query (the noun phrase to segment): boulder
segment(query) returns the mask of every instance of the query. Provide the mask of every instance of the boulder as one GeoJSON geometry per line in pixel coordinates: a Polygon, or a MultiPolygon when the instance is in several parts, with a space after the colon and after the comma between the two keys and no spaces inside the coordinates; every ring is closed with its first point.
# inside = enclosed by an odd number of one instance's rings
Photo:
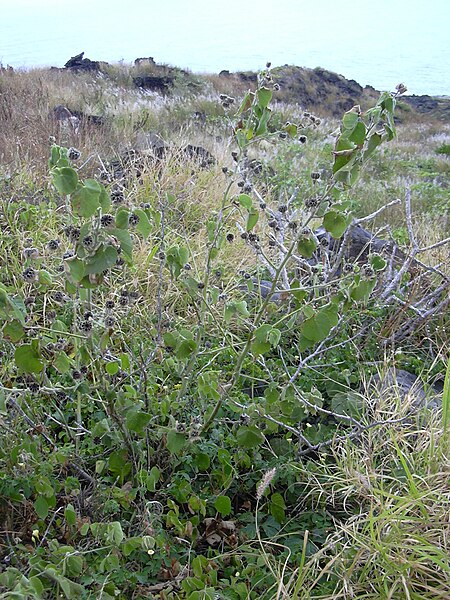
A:
{"type": "Polygon", "coordinates": [[[369,389],[376,391],[376,393],[398,395],[402,403],[406,402],[410,402],[415,409],[427,408],[433,409],[439,407],[442,403],[442,389],[438,381],[425,384],[415,375],[402,369],[398,369],[391,367],[384,373],[374,376],[369,384],[369,389]]]}
{"type": "Polygon", "coordinates": [[[80,122],[79,118],[66,107],[63,105],[57,105],[49,114],[49,118],[61,124],[69,125],[73,128],[75,132],[78,132],[80,122]]]}
{"type": "Polygon", "coordinates": [[[83,71],[94,71],[96,72],[100,70],[100,63],[97,61],[93,61],[87,58],[84,58],[84,52],[80,53],[80,54],[70,58],[64,65],[66,69],[71,70],[76,72],[83,71]]]}
{"type": "Polygon", "coordinates": [[[149,90],[158,92],[164,94],[168,93],[174,81],[174,78],[170,76],[164,76],[146,75],[144,76],[138,76],[133,78],[133,82],[136,87],[149,90]]]}
{"type": "Polygon", "coordinates": [[[155,67],[157,66],[155,61],[153,57],[144,57],[140,58],[136,58],[134,62],[135,67],[146,66],[155,67]]]}
{"type": "Polygon", "coordinates": [[[182,150],[185,155],[191,159],[198,161],[202,167],[210,166],[216,164],[217,162],[214,156],[208,151],[202,147],[189,144],[182,149],[182,150]]]}
{"type": "Polygon", "coordinates": [[[417,112],[422,113],[427,113],[433,111],[437,109],[439,104],[436,98],[426,95],[413,95],[409,96],[404,96],[403,101],[413,107],[417,112]]]}
{"type": "MultiPolygon", "coordinates": [[[[395,250],[394,263],[397,265],[402,264],[406,256],[400,249],[396,247],[392,241],[382,239],[375,236],[369,231],[358,225],[357,225],[351,229],[350,235],[346,242],[347,246],[343,257],[352,262],[366,263],[370,254],[376,253],[385,255],[390,258],[395,250]]],[[[329,240],[329,244],[328,249],[332,252],[337,252],[340,250],[343,238],[337,239],[332,238],[326,231],[324,227],[320,227],[314,232],[319,241],[325,237],[329,240]]]]}
{"type": "Polygon", "coordinates": [[[170,147],[159,135],[153,132],[146,133],[142,132],[138,132],[134,146],[137,151],[144,153],[147,155],[152,155],[158,159],[162,159],[166,154],[170,147]]]}

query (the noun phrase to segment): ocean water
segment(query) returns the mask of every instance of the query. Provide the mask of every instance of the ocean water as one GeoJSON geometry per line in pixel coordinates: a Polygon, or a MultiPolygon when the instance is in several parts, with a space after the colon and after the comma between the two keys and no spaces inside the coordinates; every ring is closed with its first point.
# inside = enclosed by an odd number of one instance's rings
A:
{"type": "Polygon", "coordinates": [[[364,85],[369,84],[378,89],[392,90],[398,82],[404,82],[412,94],[450,95],[450,0],[339,0],[78,0],[74,3],[57,0],[0,0],[0,62],[14,67],[61,66],[73,55],[85,50],[85,56],[95,60],[130,63],[137,57],[153,56],[157,62],[172,64],[198,72],[218,72],[224,68],[231,71],[262,68],[269,59],[273,65],[293,64],[312,68],[320,66],[339,73],[364,85]]]}

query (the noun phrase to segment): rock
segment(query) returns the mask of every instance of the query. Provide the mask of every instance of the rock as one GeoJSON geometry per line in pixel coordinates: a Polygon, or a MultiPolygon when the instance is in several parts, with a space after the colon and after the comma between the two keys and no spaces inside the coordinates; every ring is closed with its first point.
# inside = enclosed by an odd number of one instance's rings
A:
{"type": "Polygon", "coordinates": [[[213,165],[217,163],[215,157],[208,151],[202,147],[189,144],[182,149],[182,150],[185,155],[191,159],[196,160],[200,162],[200,166],[205,167],[213,165]]]}
{"type": "Polygon", "coordinates": [[[139,152],[144,152],[147,156],[150,152],[153,156],[158,159],[162,159],[166,154],[170,147],[159,135],[153,132],[147,133],[139,132],[137,136],[135,144],[135,149],[139,152]]]}
{"type": "MultiPolygon", "coordinates": [[[[358,225],[352,228],[350,236],[347,241],[347,248],[343,257],[352,262],[366,263],[370,254],[376,253],[383,254],[390,258],[395,250],[394,264],[402,264],[406,256],[401,250],[394,246],[393,242],[376,237],[372,233],[358,225]]],[[[333,252],[338,252],[342,244],[343,238],[337,239],[332,238],[326,231],[324,227],[320,227],[314,232],[319,241],[325,237],[329,240],[329,249],[333,252]]]]}
{"type": "Polygon", "coordinates": [[[394,395],[398,394],[402,402],[411,402],[414,408],[418,409],[425,408],[433,409],[439,407],[442,403],[442,391],[437,383],[433,383],[426,386],[423,383],[417,376],[404,370],[391,367],[384,373],[374,376],[369,384],[369,389],[374,389],[377,393],[394,395]]]}
{"type": "Polygon", "coordinates": [[[66,69],[71,70],[76,72],[81,71],[100,71],[100,63],[97,61],[93,61],[87,58],[83,58],[84,56],[84,52],[80,53],[80,54],[70,58],[64,65],[66,69]]]}
{"type": "Polygon", "coordinates": [[[155,61],[153,57],[145,57],[141,58],[136,58],[134,62],[135,67],[144,66],[148,66],[155,67],[157,66],[155,61]]]}
{"type": "Polygon", "coordinates": [[[77,116],[72,113],[68,108],[63,105],[57,105],[49,114],[49,118],[62,124],[68,124],[73,128],[75,132],[78,132],[80,121],[77,116]]]}
{"type": "Polygon", "coordinates": [[[158,92],[163,94],[168,93],[174,81],[174,78],[170,76],[138,76],[133,78],[133,82],[136,86],[140,88],[158,92]]]}
{"type": "Polygon", "coordinates": [[[223,70],[219,72],[219,77],[230,77],[231,75],[230,71],[228,70],[223,70]]]}
{"type": "Polygon", "coordinates": [[[73,116],[77,117],[81,124],[97,126],[102,126],[105,124],[105,120],[102,116],[86,114],[81,111],[72,111],[73,116]]]}
{"type": "Polygon", "coordinates": [[[413,95],[409,96],[405,96],[401,99],[411,106],[420,113],[425,113],[430,112],[438,108],[438,101],[434,98],[430,96],[426,95],[413,95]]]}

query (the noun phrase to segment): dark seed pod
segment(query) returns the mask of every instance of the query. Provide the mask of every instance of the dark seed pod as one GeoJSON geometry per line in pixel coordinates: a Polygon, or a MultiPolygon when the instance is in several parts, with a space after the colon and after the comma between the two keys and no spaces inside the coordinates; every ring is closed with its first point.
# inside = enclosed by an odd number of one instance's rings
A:
{"type": "Polygon", "coordinates": [[[88,235],[83,238],[82,243],[85,248],[91,248],[94,244],[94,240],[92,236],[90,235],[88,235]]]}
{"type": "Polygon", "coordinates": [[[59,240],[55,239],[51,240],[47,243],[47,249],[51,251],[54,251],[58,249],[60,244],[59,240]]]}
{"type": "Polygon", "coordinates": [[[105,318],[105,327],[110,328],[114,327],[115,323],[115,319],[113,316],[109,316],[105,318]]]}
{"type": "Polygon", "coordinates": [[[75,161],[79,159],[81,155],[80,151],[72,147],[68,149],[68,158],[71,160],[75,161]]]}
{"type": "Polygon", "coordinates": [[[64,301],[65,297],[63,292],[59,291],[58,291],[53,294],[53,300],[58,303],[62,303],[64,301]]]}
{"type": "Polygon", "coordinates": [[[92,331],[92,323],[89,321],[82,321],[79,327],[80,331],[85,332],[83,333],[88,333],[92,331]]]}
{"type": "Polygon", "coordinates": [[[101,216],[100,222],[102,227],[108,227],[114,224],[114,217],[110,214],[106,214],[101,216]]]}
{"type": "Polygon", "coordinates": [[[34,268],[28,267],[28,268],[24,270],[22,274],[23,278],[26,282],[32,282],[37,280],[38,275],[37,274],[37,270],[36,272],[34,268]]]}

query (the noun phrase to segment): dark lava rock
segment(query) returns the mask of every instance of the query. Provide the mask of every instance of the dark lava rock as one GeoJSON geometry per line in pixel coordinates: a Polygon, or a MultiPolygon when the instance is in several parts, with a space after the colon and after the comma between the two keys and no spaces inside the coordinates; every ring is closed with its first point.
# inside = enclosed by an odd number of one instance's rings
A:
{"type": "Polygon", "coordinates": [[[186,156],[192,159],[199,161],[201,166],[205,167],[216,164],[217,161],[213,155],[203,147],[189,144],[183,148],[183,151],[186,156]]]}
{"type": "MultiPolygon", "coordinates": [[[[358,225],[357,225],[351,229],[347,242],[347,247],[343,255],[346,259],[360,263],[367,263],[370,254],[377,253],[391,257],[395,251],[394,264],[403,263],[406,257],[404,253],[398,248],[394,246],[393,242],[376,237],[369,231],[358,225]]],[[[329,246],[329,250],[335,252],[339,251],[342,242],[342,238],[338,239],[331,238],[323,226],[314,231],[319,241],[325,237],[330,240],[329,246]]]]}
{"type": "Polygon", "coordinates": [[[135,67],[136,66],[148,66],[155,67],[157,66],[155,61],[153,57],[143,57],[141,58],[136,58],[134,62],[135,67]]]}
{"type": "Polygon", "coordinates": [[[86,114],[81,111],[72,111],[72,115],[78,118],[81,124],[97,126],[98,127],[105,125],[105,120],[102,116],[86,114]]]}
{"type": "Polygon", "coordinates": [[[65,64],[65,68],[76,72],[81,71],[94,71],[96,72],[100,70],[100,63],[97,61],[93,61],[87,58],[84,58],[84,52],[80,53],[80,54],[70,58],[65,64]]]}
{"type": "Polygon", "coordinates": [[[407,103],[420,113],[426,113],[435,110],[438,106],[438,101],[434,98],[430,96],[426,95],[419,95],[421,96],[414,95],[409,96],[404,96],[403,101],[407,103]]]}
{"type": "Polygon", "coordinates": [[[426,386],[417,376],[402,369],[391,368],[385,373],[373,377],[370,386],[380,393],[391,393],[394,395],[398,395],[403,402],[410,400],[413,406],[417,409],[426,407],[432,409],[442,405],[442,390],[440,382],[431,383],[426,386]]]}
{"type": "Polygon", "coordinates": [[[174,78],[170,76],[138,76],[133,78],[133,81],[136,86],[140,88],[158,92],[161,93],[167,93],[170,89],[174,82],[174,78]]]}

